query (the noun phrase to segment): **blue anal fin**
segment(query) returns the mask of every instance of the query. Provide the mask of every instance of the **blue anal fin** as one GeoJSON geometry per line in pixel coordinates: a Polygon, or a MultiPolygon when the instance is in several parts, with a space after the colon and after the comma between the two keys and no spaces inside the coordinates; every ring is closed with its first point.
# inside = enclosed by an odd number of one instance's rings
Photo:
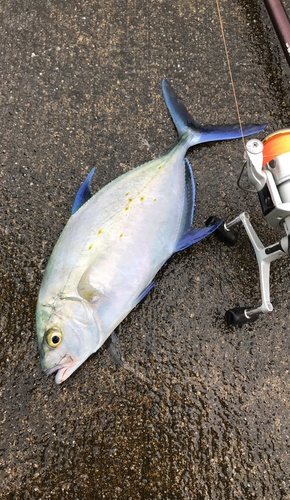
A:
{"type": "Polygon", "coordinates": [[[95,170],[95,166],[88,175],[87,177],[80,187],[76,195],[71,214],[73,214],[85,203],[91,198],[90,187],[90,185],[91,179],[95,170]]]}
{"type": "Polygon", "coordinates": [[[178,252],[179,251],[186,248],[202,239],[210,234],[218,228],[223,221],[225,219],[221,219],[221,220],[209,226],[207,226],[200,228],[191,229],[185,232],[179,240],[175,248],[174,252],[178,252]]]}
{"type": "Polygon", "coordinates": [[[153,280],[143,291],[138,297],[135,302],[134,305],[134,307],[145,297],[154,286],[156,284],[156,280],[153,280]]]}

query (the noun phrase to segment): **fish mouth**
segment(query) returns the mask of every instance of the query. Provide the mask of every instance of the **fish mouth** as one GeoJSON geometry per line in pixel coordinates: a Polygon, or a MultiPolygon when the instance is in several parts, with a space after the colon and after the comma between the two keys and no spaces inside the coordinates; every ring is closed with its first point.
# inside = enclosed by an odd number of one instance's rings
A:
{"type": "Polygon", "coordinates": [[[57,371],[55,378],[55,383],[59,384],[66,380],[89,356],[91,354],[89,353],[81,359],[78,358],[74,359],[67,353],[57,364],[50,368],[44,369],[44,372],[49,375],[57,371]]]}
{"type": "Polygon", "coordinates": [[[59,384],[69,377],[71,373],[75,370],[77,366],[75,366],[77,363],[71,356],[66,354],[60,361],[59,363],[50,368],[44,370],[44,372],[48,375],[49,375],[57,371],[55,378],[56,383],[59,384]]]}

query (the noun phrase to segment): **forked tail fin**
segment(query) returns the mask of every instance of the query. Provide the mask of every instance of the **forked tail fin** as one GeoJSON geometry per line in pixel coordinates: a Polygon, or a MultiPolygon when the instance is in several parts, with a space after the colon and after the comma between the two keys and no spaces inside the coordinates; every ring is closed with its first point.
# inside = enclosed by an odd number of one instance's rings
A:
{"type": "Polygon", "coordinates": [[[189,142],[189,146],[211,141],[233,139],[261,132],[266,126],[266,124],[261,125],[255,124],[242,125],[243,134],[241,133],[241,129],[239,123],[234,124],[216,125],[208,125],[202,126],[193,119],[182,102],[166,79],[164,77],[162,85],[165,101],[177,129],[180,138],[187,133],[190,137],[189,142]]]}

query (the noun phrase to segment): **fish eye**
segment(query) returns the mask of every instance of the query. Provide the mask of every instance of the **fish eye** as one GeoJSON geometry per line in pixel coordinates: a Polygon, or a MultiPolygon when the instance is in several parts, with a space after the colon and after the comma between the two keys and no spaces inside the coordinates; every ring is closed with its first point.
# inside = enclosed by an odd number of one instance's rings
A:
{"type": "Polygon", "coordinates": [[[50,347],[56,347],[61,343],[62,339],[62,335],[61,331],[57,328],[55,328],[53,327],[46,331],[46,340],[47,342],[50,347]]]}

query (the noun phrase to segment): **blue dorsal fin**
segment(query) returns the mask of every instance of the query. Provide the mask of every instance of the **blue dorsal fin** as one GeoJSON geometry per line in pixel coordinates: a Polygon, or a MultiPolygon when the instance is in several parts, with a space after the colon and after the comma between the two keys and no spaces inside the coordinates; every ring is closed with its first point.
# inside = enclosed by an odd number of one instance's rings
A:
{"type": "Polygon", "coordinates": [[[194,207],[195,199],[195,187],[193,175],[191,166],[187,158],[185,158],[185,184],[186,188],[185,193],[184,207],[183,220],[183,228],[184,228],[183,232],[185,232],[191,228],[193,220],[194,207]]]}
{"type": "Polygon", "coordinates": [[[134,307],[143,299],[154,286],[156,284],[156,280],[153,280],[143,291],[137,298],[134,303],[134,307]]]}
{"type": "Polygon", "coordinates": [[[90,187],[90,185],[91,179],[95,170],[95,166],[88,175],[87,177],[80,187],[76,195],[71,214],[73,215],[83,204],[91,198],[90,187]]]}
{"type": "Polygon", "coordinates": [[[224,219],[221,219],[221,220],[209,226],[207,226],[200,228],[190,229],[184,233],[178,241],[175,248],[174,253],[186,248],[191,245],[197,242],[210,234],[217,229],[224,219]]]}

